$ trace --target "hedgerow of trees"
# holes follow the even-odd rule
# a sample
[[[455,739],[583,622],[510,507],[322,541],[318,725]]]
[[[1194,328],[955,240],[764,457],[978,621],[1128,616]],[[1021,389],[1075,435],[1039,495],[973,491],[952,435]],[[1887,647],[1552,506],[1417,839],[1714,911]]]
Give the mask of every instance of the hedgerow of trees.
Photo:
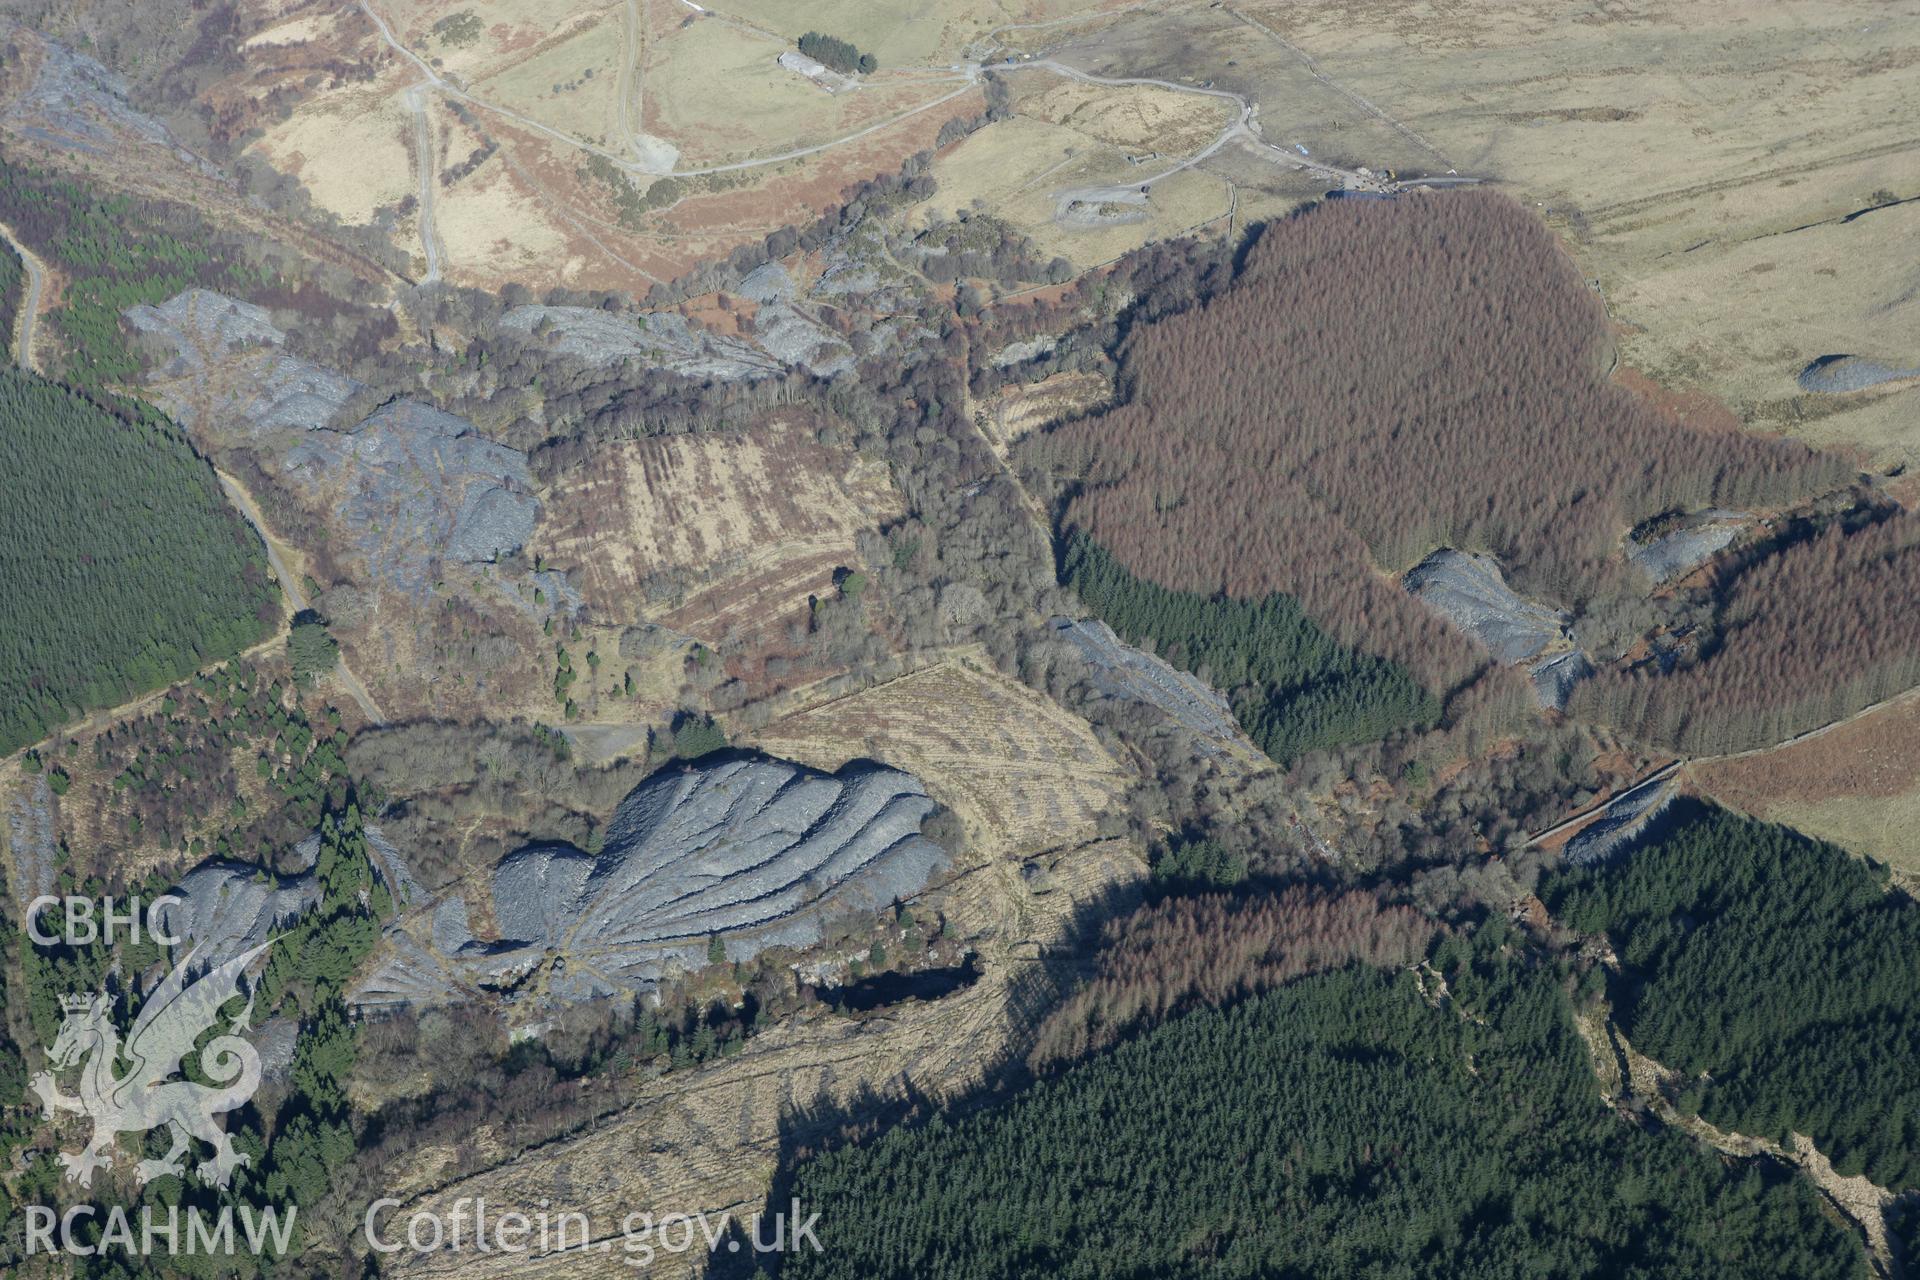
[[[1915,626],[1914,601],[1920,598],[1920,517],[1897,513],[1854,530],[1841,521],[1748,567],[1725,591],[1709,646],[1697,662],[1664,673],[1652,662],[1630,672],[1611,668],[1577,690],[1571,704],[1577,713],[1648,741],[1691,753],[1717,754],[1776,743],[1836,720],[1920,683],[1920,626]]]
[[[279,608],[254,533],[225,504],[210,468],[161,422],[124,420],[50,381],[9,368],[0,370],[0,565],[5,625],[0,627],[0,752],[9,752],[89,709],[110,706],[242,650],[264,636]]]
[[[800,1163],[791,1191],[817,1220],[822,1249],[787,1252],[780,1268],[785,1280],[1008,1277],[1391,1275],[1411,1278],[1697,1276],[1857,1277],[1861,1253],[1803,1180],[1757,1163],[1729,1163],[1680,1134],[1634,1127],[1604,1105],[1558,977],[1510,949],[1508,927],[1496,919],[1471,944],[1454,939],[1438,952],[1449,994],[1423,993],[1415,978],[1358,967],[1310,978],[1226,1008],[1195,1011],[985,1110],[933,1118]]]
[[[1283,763],[1311,750],[1378,739],[1397,729],[1429,726],[1439,717],[1439,700],[1400,665],[1341,645],[1316,626],[1292,598],[1276,593],[1254,601],[1172,590],[1135,576],[1084,533],[1069,533],[1062,558],[1063,580],[1129,643],[1152,639],[1162,656],[1230,693],[1238,721],[1264,752]]]
[[[800,53],[821,63],[829,68],[844,74],[869,73],[877,69],[877,62],[872,54],[863,52],[850,42],[810,30],[799,38],[797,46]]]
[[[1537,219],[1512,200],[1488,191],[1329,204],[1269,227],[1247,251],[1239,274],[1184,310],[1127,328],[1118,346],[1120,404],[1028,442],[1029,457],[1080,486],[1066,506],[1065,523],[1088,532],[1136,574],[1170,587],[1249,600],[1284,591],[1341,638],[1411,665],[1431,687],[1450,688],[1473,669],[1475,654],[1376,572],[1405,569],[1441,544],[1495,554],[1521,590],[1574,605],[1615,583],[1620,535],[1638,521],[1677,507],[1763,505],[1821,490],[1846,478],[1845,464],[1791,442],[1686,430],[1605,377],[1606,323],[1602,307]]]
[[[1888,891],[1886,872],[1794,831],[1688,801],[1675,814],[1672,831],[1610,863],[1563,872],[1543,885],[1542,899],[1562,922],[1582,932],[1607,934],[1623,965],[1614,1014],[1636,1048],[1688,1077],[1678,1104],[1723,1129],[1777,1140],[1792,1132],[1809,1136],[1843,1176],[1865,1175],[1894,1190],[1920,1186],[1920,1094],[1913,1075],[1920,1058],[1920,907],[1904,893]]]

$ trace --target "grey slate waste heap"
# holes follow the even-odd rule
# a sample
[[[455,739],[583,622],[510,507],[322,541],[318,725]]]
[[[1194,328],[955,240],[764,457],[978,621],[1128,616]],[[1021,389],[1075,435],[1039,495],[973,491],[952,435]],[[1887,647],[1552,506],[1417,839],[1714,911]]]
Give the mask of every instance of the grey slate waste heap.
[[[365,562],[372,582],[426,599],[446,562],[480,566],[519,549],[532,534],[540,509],[525,453],[489,440],[464,419],[417,401],[395,398],[352,423],[336,421],[362,386],[347,376],[286,353],[287,336],[262,308],[204,289],[188,289],[160,304],[131,307],[124,313],[130,327],[173,350],[149,387],[154,399],[201,441],[252,446],[268,470],[312,508],[338,513],[349,545]]]
[[[1824,356],[1808,364],[1798,376],[1798,384],[1805,391],[1826,394],[1843,394],[1869,388],[1885,382],[1920,376],[1920,366],[1902,367],[1858,355],[1845,354]]]
[[[178,422],[206,433],[224,432],[249,441],[263,440],[270,431],[320,430],[362,386],[338,372],[285,353],[286,333],[273,324],[266,309],[204,288],[189,288],[160,303],[130,307],[123,313],[131,328],[170,347],[173,355],[155,371],[158,379],[181,382],[185,395],[158,394],[162,404]],[[223,379],[220,365],[238,352],[252,355],[243,376]]]
[[[1543,706],[1563,710],[1574,685],[1592,673],[1590,661],[1572,645],[1568,615],[1528,599],[1509,587],[1495,558],[1442,547],[1406,573],[1403,582],[1405,589],[1489,650],[1498,662],[1508,665],[1526,664],[1537,700]]]
[[[72,50],[14,21],[0,26],[0,45],[7,46],[10,64],[32,63],[34,49],[40,54],[30,83],[12,85],[1,118],[31,140],[71,153],[106,155],[114,149],[116,133],[128,141],[170,154],[175,161],[205,173],[216,172],[211,165],[179,144],[162,122],[130,105],[128,83],[90,56]]]
[[[220,963],[265,942],[320,902],[321,890],[317,877],[310,873],[288,878],[270,876],[247,864],[216,859],[193,869],[169,892],[179,901],[163,904],[158,910],[167,935],[186,940],[203,963]]]
[[[475,434],[465,421],[417,401],[396,400],[381,407],[348,432],[312,431],[286,455],[290,472],[309,474],[344,491],[340,507],[377,576],[418,596],[430,590],[435,558],[465,563],[483,563],[519,549],[532,533],[539,509],[524,455]]]
[[[1607,860],[1632,843],[1673,800],[1677,790],[1676,778],[1670,777],[1657,784],[1643,786],[1609,804],[1602,814],[1566,843],[1562,856],[1570,865],[1584,865]]]
[[[1535,656],[1561,634],[1567,622],[1563,614],[1522,597],[1507,585],[1498,564],[1490,557],[1441,548],[1405,575],[1405,588],[1477,640],[1503,663],[1518,663]]]
[[[1733,543],[1751,517],[1747,513],[1714,509],[1689,516],[1680,527],[1641,543],[1630,536],[1625,546],[1629,561],[1642,569],[1653,583],[1660,584],[1684,575]]]
[[[538,990],[530,975],[550,966],[546,994],[562,1002],[651,989],[673,967],[692,969],[707,963],[710,939],[720,938],[730,959],[743,960],[772,945],[804,948],[819,942],[834,917],[867,915],[920,891],[949,860],[944,850],[920,834],[920,824],[936,806],[916,779],[901,771],[857,761],[830,775],[786,761],[751,755],[671,768],[645,780],[615,810],[597,855],[556,843],[528,846],[505,857],[492,874],[490,893],[498,941],[472,939],[462,907],[445,898],[390,930],[386,959],[353,994],[360,1005],[436,1002],[491,989],[519,999]]]
[[[707,332],[675,312],[660,312],[637,318],[611,314],[594,308],[534,305],[513,307],[502,315],[500,328],[537,338],[553,350],[592,364],[609,365],[630,359],[690,376],[730,381],[762,378],[779,374],[784,366],[743,340]]]
[[[1106,623],[1096,619],[1077,621],[1056,615],[1050,622],[1055,634],[1073,645],[1088,665],[1093,686],[1106,695],[1150,704],[1199,737],[1200,749],[1210,755],[1218,755],[1238,739],[1238,725],[1228,700],[1192,674],[1178,670],[1159,658],[1124,644]]]
[[[803,367],[817,376],[828,377],[852,367],[855,357],[846,341],[801,309],[794,282],[783,266],[776,262],[762,265],[744,277],[732,292],[756,305],[752,340],[709,331],[674,311],[656,311],[633,317],[582,307],[529,304],[511,308],[502,315],[500,325],[558,353],[604,367],[630,360],[693,377],[730,381],[762,379],[780,374],[789,366]]]
[[[219,964],[284,933],[321,902],[322,888],[314,868],[321,843],[316,833],[294,847],[300,869],[296,875],[276,875],[250,864],[219,858],[209,859],[191,870],[167,894],[177,900],[159,905],[157,921],[168,936],[179,938],[185,948],[193,950],[200,964]],[[422,893],[401,853],[379,828],[368,826],[364,833],[375,875],[398,902],[417,901]]]

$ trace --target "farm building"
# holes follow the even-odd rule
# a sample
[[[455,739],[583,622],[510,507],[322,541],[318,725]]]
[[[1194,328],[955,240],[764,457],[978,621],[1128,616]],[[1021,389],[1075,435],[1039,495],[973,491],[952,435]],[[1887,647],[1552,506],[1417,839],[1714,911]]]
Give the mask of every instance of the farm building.
[[[818,61],[793,51],[785,51],[776,58],[781,67],[815,80],[821,80],[828,75],[828,69]]]

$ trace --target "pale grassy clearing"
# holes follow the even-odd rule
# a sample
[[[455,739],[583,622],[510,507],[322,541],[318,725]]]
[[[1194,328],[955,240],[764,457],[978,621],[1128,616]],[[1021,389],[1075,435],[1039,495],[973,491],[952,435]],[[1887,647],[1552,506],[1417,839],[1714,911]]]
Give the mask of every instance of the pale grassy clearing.
[[[960,60],[967,45],[984,37],[992,28],[1008,23],[1047,20],[1100,6],[1073,3],[1069,0],[1029,0],[1005,4],[984,0],[944,0],[934,5],[921,0],[813,0],[802,6],[786,0],[739,0],[724,7],[724,11],[792,41],[808,31],[817,31],[849,41],[874,56],[883,69],[951,64]]]
[[[1069,126],[1036,119],[1021,114],[983,129],[936,157],[934,168],[938,189],[932,198],[912,211],[913,224],[922,226],[935,216],[953,216],[978,201],[1035,241],[1043,259],[1059,254],[1080,268],[1109,260],[1141,245],[1227,214],[1232,198],[1226,181],[1196,167],[1154,184],[1146,203],[1117,209],[1114,220],[1099,226],[1064,225],[1055,219],[1061,192],[1078,187],[1120,185],[1162,172],[1178,159],[1129,164],[1126,151]]]
[[[1234,109],[1226,100],[1151,86],[1108,87],[1060,78],[1039,92],[1020,99],[1020,114],[1075,130],[1092,141],[1180,159],[1209,145],[1233,121]]]
[[[1820,801],[1780,801],[1767,806],[1763,817],[1891,865],[1909,885],[1920,886],[1920,785],[1911,790],[1891,797],[1843,797]]]
[[[625,54],[620,7],[592,15],[592,21],[579,23],[565,39],[549,40],[519,60],[471,84],[469,91],[479,98],[517,112],[566,134],[623,154],[627,144],[620,120],[620,60]]]
[[[246,50],[281,48],[328,39],[335,33],[337,14],[324,12],[302,14],[258,33],[241,43],[240,48]]]
[[[476,283],[517,278],[577,279],[590,263],[577,251],[548,203],[530,190],[498,155],[463,181],[437,191],[435,207],[436,224],[447,261],[442,267],[450,278]]]
[[[834,140],[949,92],[959,83],[953,79],[874,78],[858,90],[832,93],[775,61],[791,45],[719,21],[701,20],[675,30],[648,47],[645,70],[648,130],[680,146],[682,168],[747,160]]]
[[[831,769],[853,758],[873,758],[917,774],[935,798],[960,815],[975,846],[1004,857],[1026,857],[1094,839],[1100,816],[1119,805],[1127,777],[1086,724],[1035,692],[982,666],[984,654],[963,654],[946,662],[776,721],[754,736],[756,744],[775,754]]]
[[[1062,224],[1051,217],[1028,228],[1042,260],[1062,255],[1079,268],[1105,263],[1153,241],[1167,239],[1202,230],[1223,231],[1234,194],[1224,179],[1198,167],[1182,171],[1154,185],[1144,209],[1147,217],[1138,221],[1119,221],[1096,227]]]
[[[274,125],[252,146],[277,169],[297,175],[317,205],[349,223],[368,223],[379,207],[399,202],[416,189],[415,174],[409,143],[414,126],[394,84],[342,90],[311,99],[286,120]]]
[[[608,4],[566,0],[409,0],[370,0],[410,50],[434,65],[439,72],[470,84],[525,60],[551,44],[564,43],[582,29],[610,22],[617,50],[622,0]],[[467,43],[434,32],[435,24],[469,14],[479,21],[479,35]]]
[[[1696,787],[1715,801],[1766,820],[1778,822],[1890,864],[1912,884],[1920,886],[1920,693],[1911,694],[1804,741],[1738,758],[1694,764],[1688,771]]]
[[[1663,0],[1573,14],[1541,0],[1481,1],[1439,9],[1399,4],[1258,5],[1243,11],[1266,30],[1217,17],[1219,49],[1232,45],[1244,73],[1298,78],[1305,66],[1276,36],[1313,56],[1320,74],[1431,145],[1422,165],[1500,178],[1562,230],[1582,267],[1598,279],[1625,333],[1622,356],[1671,385],[1709,390],[1761,429],[1787,430],[1821,443],[1856,443],[1884,464],[1920,459],[1912,393],[1839,405],[1802,405],[1793,378],[1811,357],[1849,351],[1908,359],[1920,352],[1920,263],[1909,250],[1918,222],[1909,207],[1836,221],[1876,203],[1876,194],[1920,195],[1920,148],[1913,139],[1911,106],[1920,96],[1920,27],[1867,0],[1756,5],[1743,0]],[[1290,102],[1263,97],[1262,123],[1271,140],[1288,137]],[[1419,160],[1421,148],[1403,139],[1402,153]]]

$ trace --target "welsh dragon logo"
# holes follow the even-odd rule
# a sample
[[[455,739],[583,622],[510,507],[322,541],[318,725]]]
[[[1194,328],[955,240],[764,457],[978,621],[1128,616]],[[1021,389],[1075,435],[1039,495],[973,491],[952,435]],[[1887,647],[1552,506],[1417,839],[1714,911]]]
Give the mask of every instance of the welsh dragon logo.
[[[218,1023],[220,1007],[239,993],[243,971],[271,945],[271,941],[215,967],[196,980],[188,981],[199,948],[192,950],[146,1000],[123,1044],[111,1019],[106,995],[64,997],[65,1020],[48,1055],[53,1070],[39,1072],[30,1083],[49,1119],[60,1111],[88,1116],[95,1122],[91,1139],[79,1153],[60,1152],[66,1178],[88,1188],[96,1168],[111,1167],[116,1135],[170,1127],[173,1145],[163,1158],[140,1160],[134,1169],[139,1183],[167,1174],[183,1176],[192,1137],[213,1146],[214,1155],[194,1169],[201,1180],[226,1188],[234,1169],[251,1162],[212,1117],[244,1105],[260,1087],[262,1066],[257,1050],[240,1035],[249,1028],[253,1000],[218,1034],[198,1049],[199,1072],[212,1086],[177,1077],[200,1036]],[[62,1094],[54,1074],[83,1061],[76,1096]]]

